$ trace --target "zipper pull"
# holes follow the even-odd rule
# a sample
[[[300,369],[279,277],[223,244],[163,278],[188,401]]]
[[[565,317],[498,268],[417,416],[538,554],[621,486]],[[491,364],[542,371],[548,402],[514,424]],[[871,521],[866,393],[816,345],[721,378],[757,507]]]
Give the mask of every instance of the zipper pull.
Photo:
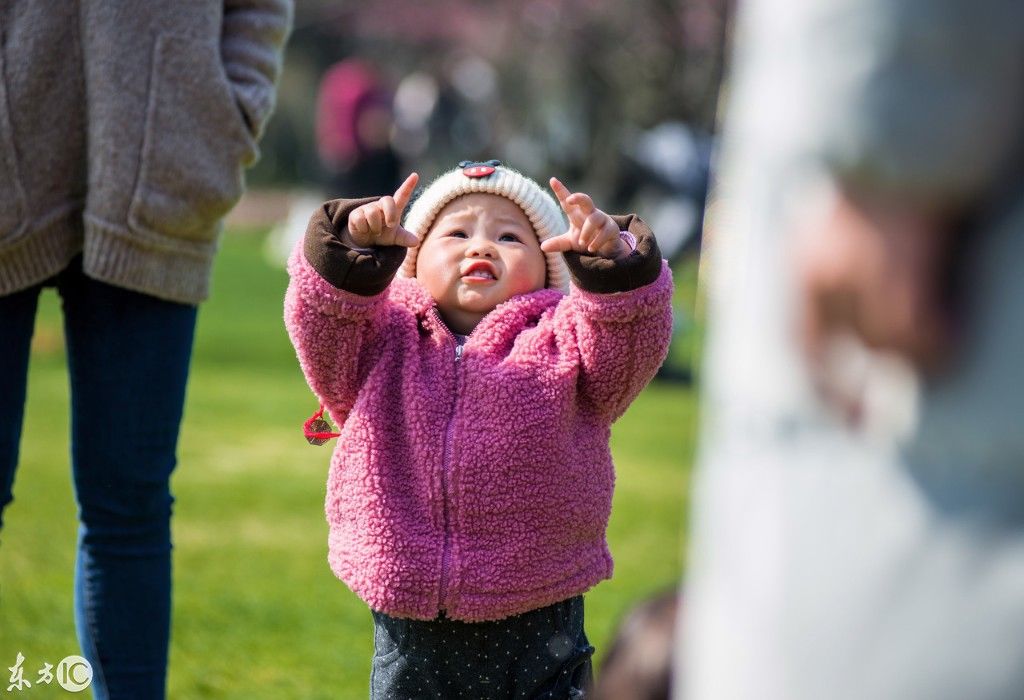
[[[455,350],[455,361],[457,362],[461,359],[463,351],[463,345],[458,343],[457,342]]]

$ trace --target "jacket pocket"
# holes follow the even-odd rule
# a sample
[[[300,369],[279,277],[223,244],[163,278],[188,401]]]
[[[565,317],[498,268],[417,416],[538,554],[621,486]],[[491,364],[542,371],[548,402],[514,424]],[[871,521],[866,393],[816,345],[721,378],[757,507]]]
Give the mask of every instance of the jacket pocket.
[[[20,178],[13,135],[13,129],[10,112],[9,95],[4,79],[6,72],[3,56],[0,54],[0,244],[11,239],[18,234],[26,219],[25,206],[25,195]]]
[[[139,174],[129,210],[129,221],[133,227],[171,237],[201,242],[210,240],[217,229],[216,225],[238,200],[244,190],[244,168],[254,162],[258,154],[256,143],[245,122],[222,64],[217,42],[166,34],[157,38],[154,51]]]

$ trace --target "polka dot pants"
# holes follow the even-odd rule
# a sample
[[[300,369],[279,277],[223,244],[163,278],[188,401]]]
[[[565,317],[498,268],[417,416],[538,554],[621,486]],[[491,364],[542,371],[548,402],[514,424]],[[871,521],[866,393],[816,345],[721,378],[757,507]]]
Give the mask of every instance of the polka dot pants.
[[[443,613],[431,622],[397,618],[373,611],[375,627],[370,696],[371,700],[452,699],[480,700],[529,699],[580,699],[592,683],[591,657],[595,649],[589,644],[583,629],[583,596],[577,596],[561,602],[498,621],[468,623],[448,619]]]

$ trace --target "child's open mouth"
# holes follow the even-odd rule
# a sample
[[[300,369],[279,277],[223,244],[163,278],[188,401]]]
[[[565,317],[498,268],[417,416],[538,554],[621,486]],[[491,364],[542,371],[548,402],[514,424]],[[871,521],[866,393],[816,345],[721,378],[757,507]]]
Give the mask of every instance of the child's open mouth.
[[[493,281],[497,279],[496,271],[490,263],[481,261],[471,264],[462,274],[463,279],[470,282],[482,282]]]

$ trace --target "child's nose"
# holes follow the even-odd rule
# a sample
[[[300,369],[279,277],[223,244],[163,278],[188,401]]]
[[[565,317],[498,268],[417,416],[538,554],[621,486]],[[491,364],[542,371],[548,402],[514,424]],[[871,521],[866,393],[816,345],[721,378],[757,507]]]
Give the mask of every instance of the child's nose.
[[[495,257],[495,249],[492,241],[483,237],[475,237],[471,239],[466,253],[468,257]]]

